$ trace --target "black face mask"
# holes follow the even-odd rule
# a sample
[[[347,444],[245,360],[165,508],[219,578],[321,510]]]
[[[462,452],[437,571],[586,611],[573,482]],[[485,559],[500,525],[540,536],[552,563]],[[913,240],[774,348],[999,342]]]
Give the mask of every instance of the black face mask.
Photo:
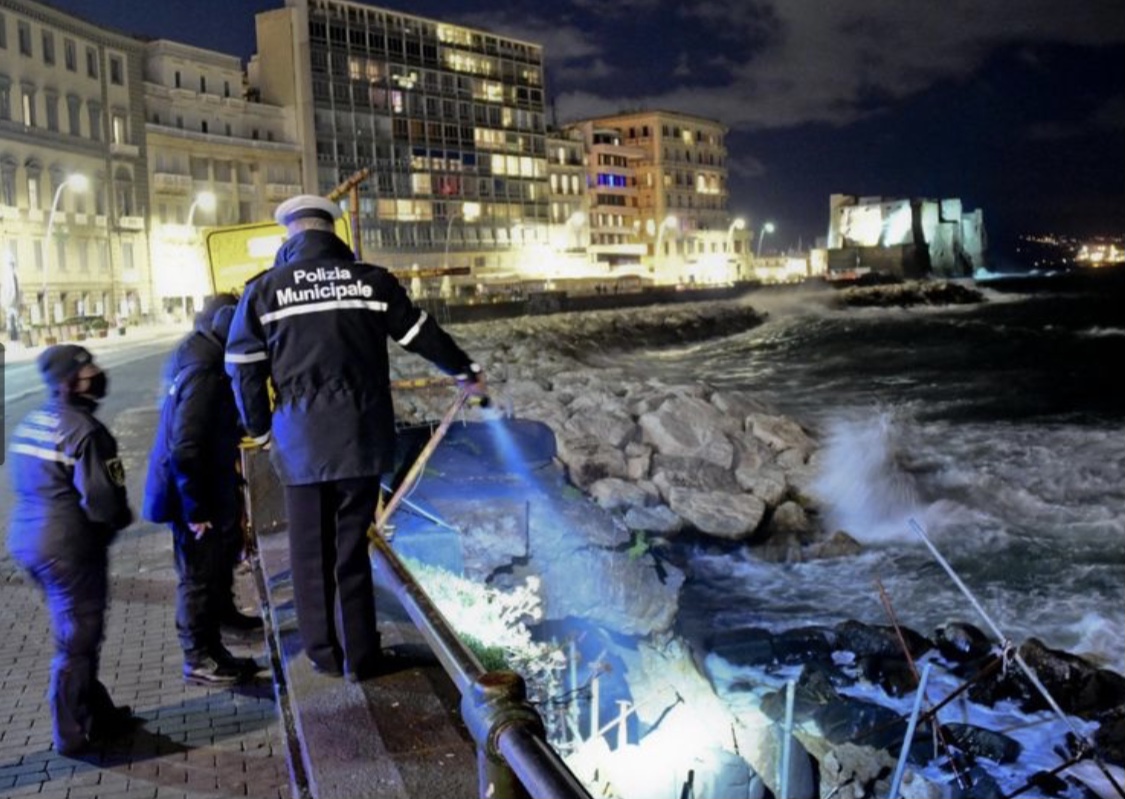
[[[88,379],[89,387],[84,391],[82,395],[97,400],[103,399],[106,395],[108,390],[108,378],[106,373],[102,370]]]

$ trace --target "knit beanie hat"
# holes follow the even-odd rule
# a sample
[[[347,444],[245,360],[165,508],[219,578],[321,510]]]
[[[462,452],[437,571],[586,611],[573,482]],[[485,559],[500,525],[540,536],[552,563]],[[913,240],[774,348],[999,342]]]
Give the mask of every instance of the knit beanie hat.
[[[60,344],[48,347],[37,357],[37,366],[44,382],[50,389],[56,389],[68,385],[77,375],[82,367],[93,362],[93,355],[83,347],[72,344]]]

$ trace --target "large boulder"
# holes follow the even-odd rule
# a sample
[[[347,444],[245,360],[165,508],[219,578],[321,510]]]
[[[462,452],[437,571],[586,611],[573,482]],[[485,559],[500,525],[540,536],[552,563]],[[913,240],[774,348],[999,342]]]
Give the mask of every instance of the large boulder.
[[[733,465],[734,451],[733,444],[723,432],[723,414],[704,400],[690,397],[677,397],[666,400],[658,410],[641,415],[638,422],[644,433],[644,440],[653,445],[662,454],[698,458],[712,463],[727,470]]]
[[[700,491],[686,488],[672,487],[668,494],[669,508],[702,533],[729,540],[743,540],[753,534],[761,522],[765,512],[765,504],[759,499],[750,495],[713,491]]]
[[[662,579],[650,554],[635,558],[601,549],[584,549],[574,551],[564,558],[537,559],[530,565],[542,575],[544,619],[561,620],[571,617],[583,619],[623,635],[646,636],[664,632],[674,623],[678,609],[679,592],[685,574],[669,564],[661,564]]]

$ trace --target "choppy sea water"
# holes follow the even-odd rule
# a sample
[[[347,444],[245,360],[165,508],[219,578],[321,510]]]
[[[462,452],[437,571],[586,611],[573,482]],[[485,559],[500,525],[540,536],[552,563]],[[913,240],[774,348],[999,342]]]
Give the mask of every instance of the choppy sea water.
[[[969,307],[833,310],[821,292],[761,292],[748,300],[770,320],[742,334],[693,345],[619,355],[620,364],[642,376],[657,376],[673,383],[700,379],[720,388],[746,389],[812,429],[822,442],[815,490],[826,525],[849,532],[866,546],[858,557],[779,565],[700,546],[690,555],[679,624],[698,641],[712,631],[753,626],[783,629],[855,619],[874,624],[889,623],[878,585],[887,590],[897,621],[929,636],[945,620],[965,620],[990,629],[908,524],[916,519],[1006,638],[1017,643],[1031,636],[1125,674],[1125,380],[1125,274],[1110,280],[1072,281],[1022,294],[989,290],[989,302]],[[1006,793],[1020,789],[1031,772],[1055,768],[1068,725],[1047,712],[1028,716],[1007,702],[993,708],[953,706],[945,714],[1014,736],[1025,749],[1017,764],[989,769]],[[800,670],[794,667],[771,673],[739,668],[709,654],[706,665],[720,694],[735,712],[761,695],[738,687],[742,681],[778,688]],[[930,701],[952,692],[960,681],[939,672],[931,684]],[[887,703],[867,685],[846,692]],[[938,783],[949,780],[936,761],[925,772]],[[1082,736],[1089,736],[1096,725],[1071,719]],[[889,700],[904,714],[909,711],[905,700]]]
[[[621,356],[626,367],[673,381],[702,379],[716,386],[750,390],[813,429],[825,445],[816,487],[822,513],[832,529],[845,529],[867,546],[859,557],[786,565],[761,563],[752,557],[695,553],[682,600],[683,617],[696,633],[741,626],[794,627],[853,618],[882,625],[888,621],[875,581],[885,586],[899,621],[929,636],[938,624],[954,618],[986,626],[907,523],[916,518],[1009,640],[1018,642],[1031,635],[1125,673],[1125,380],[1125,294],[1118,280],[1110,287],[1097,282],[1017,294],[991,291],[986,304],[948,308],[830,310],[816,293],[759,293],[748,301],[771,316],[765,325],[735,336],[688,346]]]

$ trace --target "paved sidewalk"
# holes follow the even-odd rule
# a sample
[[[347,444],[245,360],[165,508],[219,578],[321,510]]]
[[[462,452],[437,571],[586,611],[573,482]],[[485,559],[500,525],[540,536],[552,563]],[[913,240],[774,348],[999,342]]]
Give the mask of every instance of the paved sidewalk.
[[[147,722],[131,736],[103,746],[81,760],[59,756],[52,748],[46,693],[52,647],[48,617],[36,588],[27,581],[4,552],[0,552],[0,797],[35,796],[79,799],[87,797],[258,797],[276,799],[290,796],[285,740],[268,671],[263,672],[259,682],[230,691],[185,685],[181,675],[182,659],[174,624],[176,578],[173,566],[170,534],[165,528],[140,521],[122,534],[110,552],[111,596],[100,674],[115,702],[129,704]],[[139,505],[146,456],[156,411],[139,409],[122,413],[115,425],[128,471],[130,496],[135,508]],[[251,575],[243,574],[236,579],[241,606],[256,613],[258,605]],[[267,663],[264,637],[231,647],[236,654],[254,656]]]
[[[105,338],[89,337],[80,341],[70,339],[60,340],[60,343],[73,343],[80,344],[96,354],[132,346],[149,341],[180,337],[187,333],[191,328],[191,322],[171,322],[140,325],[127,328],[124,336],[113,330]],[[11,342],[5,334],[0,342],[4,348],[4,361],[9,364],[23,363],[34,360],[46,346],[25,347],[21,342]]]

